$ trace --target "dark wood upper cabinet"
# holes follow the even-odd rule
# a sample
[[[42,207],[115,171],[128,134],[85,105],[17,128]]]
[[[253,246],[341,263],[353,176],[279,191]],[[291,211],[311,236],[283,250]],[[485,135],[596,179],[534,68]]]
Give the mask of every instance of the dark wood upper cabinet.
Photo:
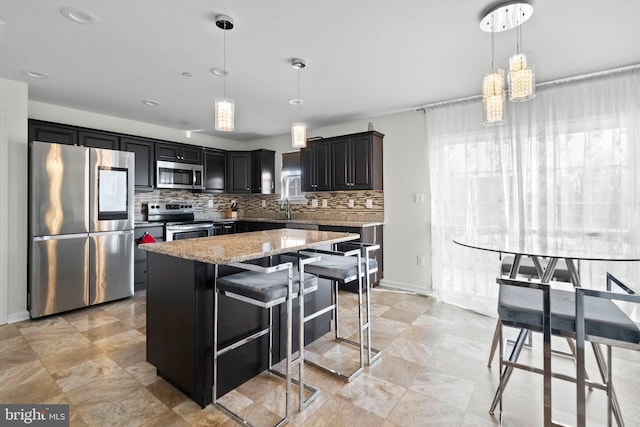
[[[270,150],[261,149],[252,151],[252,193],[269,194],[273,194],[275,191],[275,152]]]
[[[252,153],[245,151],[239,152],[233,151],[228,153],[228,191],[231,193],[251,193],[251,163]]]
[[[72,127],[35,120],[29,120],[28,129],[28,136],[29,142],[38,141],[72,145],[78,145],[78,130]]]
[[[84,131],[80,130],[78,134],[79,145],[88,147],[106,149],[115,150],[119,150],[120,146],[119,139],[120,141],[119,135],[103,132]]]
[[[382,143],[383,135],[374,131],[335,138],[332,142],[332,189],[337,190],[383,190],[382,158]]]
[[[327,191],[331,190],[331,141],[325,140],[310,142],[307,148],[301,149],[301,180],[302,191],[306,192],[321,191]]]
[[[205,149],[203,153],[204,179],[204,192],[223,193],[226,191],[227,168],[227,152],[220,150]]]
[[[202,149],[201,147],[185,145],[174,143],[158,143],[156,147],[156,159],[159,160],[179,162],[185,163],[202,164]]]
[[[127,151],[135,153],[135,191],[153,191],[155,183],[155,154],[154,149],[156,144],[152,141],[141,138],[128,137],[122,136],[120,139],[120,150]]]

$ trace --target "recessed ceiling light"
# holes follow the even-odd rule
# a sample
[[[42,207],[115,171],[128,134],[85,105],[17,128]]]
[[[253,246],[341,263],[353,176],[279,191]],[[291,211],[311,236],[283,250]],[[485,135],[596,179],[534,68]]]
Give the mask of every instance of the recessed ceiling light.
[[[97,17],[90,12],[72,7],[64,7],[60,9],[61,14],[67,18],[77,23],[92,25],[97,24],[99,21]]]
[[[187,78],[193,77],[193,74],[189,72],[182,72],[181,75],[185,77],[189,77]]]
[[[301,99],[291,99],[287,102],[292,105],[300,105],[304,103],[305,102]]]
[[[22,73],[29,77],[39,79],[45,79],[49,77],[48,75],[37,71],[25,70],[21,70]]]
[[[210,70],[211,73],[219,77],[225,77],[223,76],[228,75],[231,73],[227,70],[223,70],[225,69],[217,67],[212,67]]]
[[[158,106],[159,104],[159,102],[152,100],[143,100],[141,101],[144,105],[151,106]]]

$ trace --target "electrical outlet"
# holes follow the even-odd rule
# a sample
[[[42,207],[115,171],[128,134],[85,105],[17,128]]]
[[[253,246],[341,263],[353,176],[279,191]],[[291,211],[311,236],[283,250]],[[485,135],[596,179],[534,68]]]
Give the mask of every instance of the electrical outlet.
[[[417,265],[422,267],[426,266],[426,257],[423,255],[418,255],[417,258]]]
[[[323,208],[327,208],[328,204],[327,205],[327,201],[326,199],[322,199],[322,206]]]
[[[263,199],[261,202],[261,205],[263,208],[266,207],[266,200]]]
[[[211,200],[208,200],[208,207],[212,208],[214,205],[213,200],[209,199]]]
[[[424,203],[424,193],[414,193],[414,203]]]
[[[367,209],[372,209],[373,206],[372,199],[366,199],[366,203],[365,205]]]
[[[348,202],[348,206],[349,208],[353,208],[354,206],[354,201],[353,199],[349,199]]]
[[[318,206],[318,200],[316,199],[312,199],[311,204],[312,208],[317,208]]]

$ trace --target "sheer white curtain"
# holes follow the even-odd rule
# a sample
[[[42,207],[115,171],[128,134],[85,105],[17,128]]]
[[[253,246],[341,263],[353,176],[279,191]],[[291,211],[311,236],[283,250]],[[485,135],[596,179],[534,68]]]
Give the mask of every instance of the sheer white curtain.
[[[640,66],[546,84],[538,86],[536,98],[525,103],[508,103],[505,125],[488,127],[482,126],[482,104],[479,98],[426,107],[425,123],[430,159],[432,205],[432,278],[434,288],[443,301],[495,316],[497,293],[498,254],[460,247],[452,242],[454,237],[491,232],[519,232],[578,233],[607,232],[631,234],[637,240],[640,234]],[[581,262],[580,267],[583,284],[596,287],[604,283],[604,270],[615,272],[640,286],[640,263]]]

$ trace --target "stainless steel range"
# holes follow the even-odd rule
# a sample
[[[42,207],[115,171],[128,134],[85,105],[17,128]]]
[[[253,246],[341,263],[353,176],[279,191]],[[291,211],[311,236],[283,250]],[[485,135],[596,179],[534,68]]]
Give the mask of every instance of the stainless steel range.
[[[165,222],[165,241],[212,236],[214,235],[214,225],[213,221],[207,221],[195,220],[195,207],[193,202],[155,202],[146,204],[146,213],[148,221],[152,221]]]

